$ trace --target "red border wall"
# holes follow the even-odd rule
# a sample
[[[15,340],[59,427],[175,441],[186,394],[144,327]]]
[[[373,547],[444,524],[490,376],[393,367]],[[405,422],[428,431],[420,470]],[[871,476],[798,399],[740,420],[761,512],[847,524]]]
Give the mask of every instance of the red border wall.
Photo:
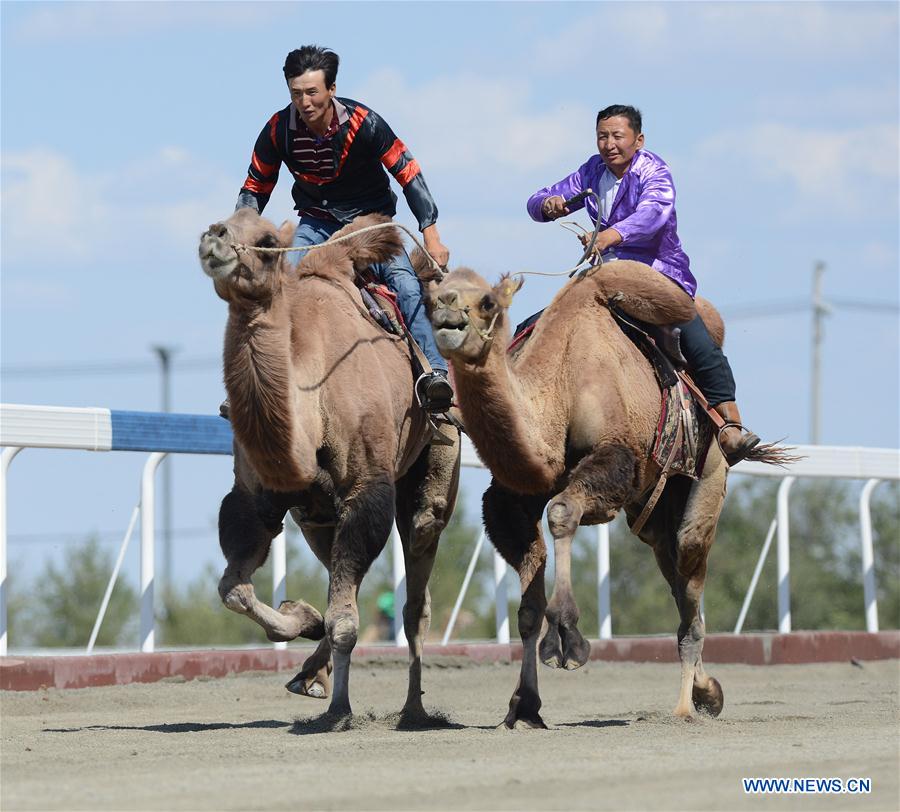
[[[291,649],[209,650],[79,656],[0,658],[0,689],[21,691],[48,688],[81,688],[137,682],[153,682],[169,677],[192,679],[199,677],[219,677],[243,671],[296,671],[311,652],[309,647]],[[706,637],[703,658],[710,663],[740,663],[754,665],[778,665],[900,658],[900,631],[872,632],[829,632],[780,634],[714,634]],[[592,641],[591,659],[596,661],[677,662],[677,651],[674,637],[643,637]],[[426,645],[426,657],[445,656],[464,657],[476,662],[521,660],[522,651],[519,643],[509,645],[483,644]],[[408,649],[386,646],[356,646],[354,658],[406,658]]]

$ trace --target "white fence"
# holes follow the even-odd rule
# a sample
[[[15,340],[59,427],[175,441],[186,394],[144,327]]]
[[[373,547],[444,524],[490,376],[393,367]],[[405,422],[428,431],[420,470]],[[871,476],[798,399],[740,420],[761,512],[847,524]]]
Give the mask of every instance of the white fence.
[[[7,479],[10,462],[22,449],[31,447],[109,451],[150,451],[144,467],[140,487],[140,502],[133,512],[87,649],[91,651],[138,515],[141,520],[141,599],[140,650],[154,651],[155,470],[168,453],[231,454],[231,431],[226,422],[217,417],[0,404],[0,514],[0,656],[7,652]],[[770,545],[777,532],[779,632],[790,632],[789,490],[798,477],[819,477],[867,480],[860,495],[860,531],[866,624],[869,631],[878,631],[878,624],[871,519],[869,505],[873,489],[882,480],[900,480],[900,450],[848,447],[800,446],[797,451],[805,457],[787,471],[758,463],[742,462],[735,473],[781,478],[775,516],[772,520],[734,632],[740,632]],[[608,525],[597,527],[599,637],[612,637]],[[509,642],[506,583],[507,564],[494,553],[494,572],[497,642]],[[394,528],[391,541],[395,586],[395,634],[397,645],[405,644],[401,617],[406,592],[400,539]],[[286,556],[283,533],[272,544],[274,605],[285,598]],[[443,639],[448,641],[486,536],[482,531]],[[467,437],[463,439],[462,466],[483,467]]]

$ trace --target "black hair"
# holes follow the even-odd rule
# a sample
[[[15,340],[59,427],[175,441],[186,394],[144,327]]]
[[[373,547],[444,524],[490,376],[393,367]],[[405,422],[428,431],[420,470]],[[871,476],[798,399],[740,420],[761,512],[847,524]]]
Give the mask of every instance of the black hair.
[[[599,125],[600,121],[618,116],[623,116],[627,118],[632,129],[637,136],[642,133],[642,113],[636,108],[629,105],[611,105],[601,110],[597,115],[595,127]]]
[[[310,71],[322,70],[324,74],[325,85],[327,89],[335,84],[339,63],[339,56],[329,49],[314,45],[308,45],[292,51],[287,55],[283,70],[286,81]]]

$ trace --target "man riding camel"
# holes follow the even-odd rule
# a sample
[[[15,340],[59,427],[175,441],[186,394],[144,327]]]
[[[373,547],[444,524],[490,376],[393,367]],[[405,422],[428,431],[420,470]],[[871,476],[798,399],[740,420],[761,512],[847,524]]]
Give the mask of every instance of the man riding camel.
[[[261,215],[276,183],[282,162],[294,177],[292,195],[300,217],[293,242],[294,247],[320,244],[357,216],[375,212],[394,217],[397,198],[390,187],[386,168],[400,185],[424,239],[426,249],[441,267],[447,264],[450,252],[442,243],[436,224],[438,211],[419,166],[403,142],[377,113],[353,100],[336,96],[336,78],[340,59],[336,53],[312,44],[288,53],[283,70],[292,103],[274,114],[263,128],[255,144],[246,180],[240,191],[236,208],[252,207]],[[371,266],[376,280],[385,284],[397,295],[398,305],[410,332],[434,370],[420,377],[415,388],[422,404],[428,411],[447,411],[454,394],[447,378],[446,362],[438,352],[423,301],[422,287],[405,252],[386,263]],[[296,252],[295,265],[304,253]]]
[[[531,218],[541,223],[551,221],[570,213],[565,201],[590,188],[598,195],[599,204],[593,196],[571,207],[574,211],[585,206],[591,219],[601,225],[592,251],[604,262],[625,259],[643,262],[671,279],[694,298],[697,284],[678,236],[674,185],[667,163],[644,147],[641,112],[632,106],[612,105],[600,111],[595,125],[599,155],[592,156],[576,171],[553,185],[536,191],[526,203]],[[760,441],[759,437],[743,429],[735,395],[735,382],[727,358],[713,341],[700,317],[696,316],[692,321],[681,325],[681,348],[697,384],[711,405],[727,424],[720,434],[719,441],[728,463],[732,465],[745,458]]]

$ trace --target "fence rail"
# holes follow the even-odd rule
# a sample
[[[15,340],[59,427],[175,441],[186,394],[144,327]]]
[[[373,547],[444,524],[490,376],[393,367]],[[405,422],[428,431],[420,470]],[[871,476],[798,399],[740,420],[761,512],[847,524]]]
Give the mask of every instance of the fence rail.
[[[0,404],[0,518],[0,656],[7,652],[7,478],[11,460],[24,448],[49,448],[106,451],[151,452],[144,467],[140,487],[141,551],[141,651],[149,652],[155,649],[154,632],[155,470],[168,453],[231,455],[233,438],[229,423],[215,416],[121,411],[98,408],[79,408]],[[773,535],[777,531],[779,632],[791,631],[789,572],[790,567],[788,509],[790,488],[797,477],[868,479],[860,496],[860,519],[865,612],[868,631],[878,631],[878,625],[871,520],[869,506],[872,491],[881,480],[900,480],[900,449],[824,446],[800,446],[797,451],[804,457],[787,471],[758,463],[742,462],[734,473],[782,478],[777,497],[777,509],[735,631],[739,633]],[[599,635],[602,639],[612,638],[608,525],[597,528]],[[497,641],[509,642],[505,562],[494,553],[494,575]],[[394,527],[391,543],[395,584],[395,617],[401,617],[405,593],[405,577],[399,537]],[[274,602],[284,597],[286,571],[284,535],[272,542]],[[448,641],[483,542],[483,533],[469,566],[456,607],[443,637]],[[463,437],[462,466],[484,468],[470,441]],[[93,643],[119,567],[115,568],[91,639]],[[402,623],[395,623],[396,643],[404,644]],[[130,538],[130,527],[119,554],[120,561]],[[287,644],[275,643],[277,649]]]

